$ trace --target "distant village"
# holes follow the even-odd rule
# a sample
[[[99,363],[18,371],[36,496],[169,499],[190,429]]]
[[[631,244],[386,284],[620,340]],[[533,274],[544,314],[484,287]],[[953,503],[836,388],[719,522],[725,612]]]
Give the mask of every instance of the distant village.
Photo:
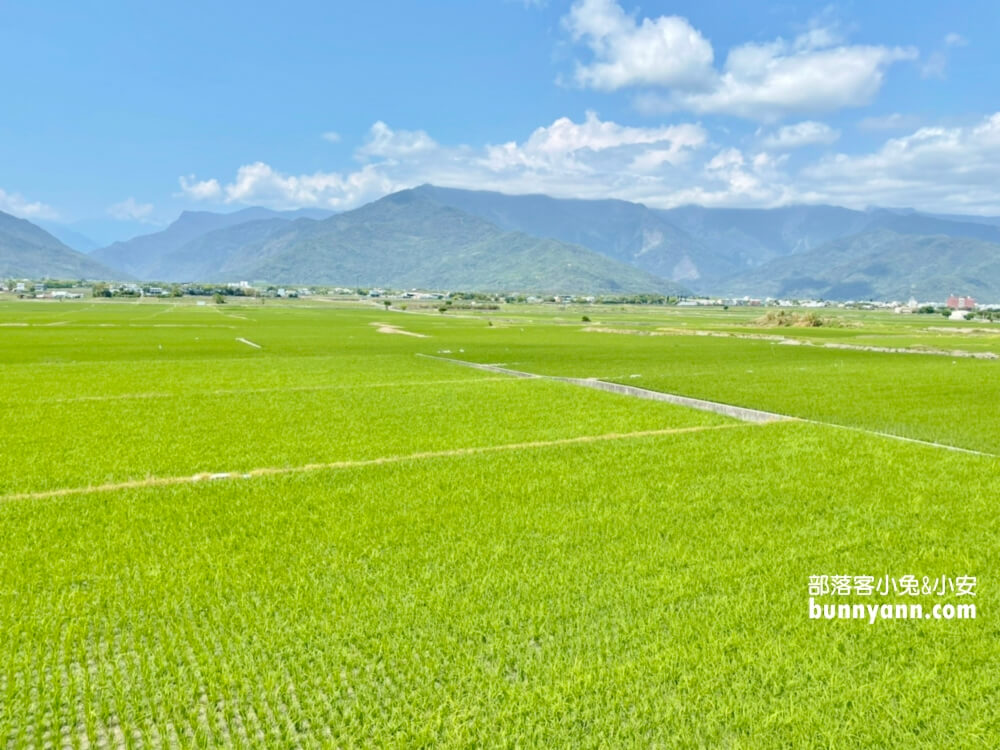
[[[904,303],[898,300],[856,300],[846,301],[761,297],[668,296],[656,294],[582,295],[549,295],[509,292],[500,293],[328,286],[278,286],[262,281],[240,281],[223,284],[186,283],[180,284],[148,284],[133,282],[92,282],[47,279],[43,280],[0,280],[0,292],[21,298],[58,300],[90,297],[121,298],[207,297],[216,302],[224,302],[227,297],[290,299],[317,297],[381,300],[386,306],[410,301],[440,303],[446,308],[461,302],[460,308],[496,309],[499,304],[636,304],[731,308],[745,307],[828,308],[889,311],[896,314],[942,314],[953,320],[969,320],[977,318],[1000,322],[1000,302],[981,303],[971,296],[950,294],[945,300],[919,301],[913,297]]]

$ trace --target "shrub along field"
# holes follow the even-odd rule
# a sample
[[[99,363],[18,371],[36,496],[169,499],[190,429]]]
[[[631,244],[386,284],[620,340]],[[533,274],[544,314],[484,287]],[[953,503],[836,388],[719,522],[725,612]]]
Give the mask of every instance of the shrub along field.
[[[878,430],[997,454],[998,361],[783,345],[767,340],[690,335],[645,336],[584,330],[611,324],[595,309],[586,324],[566,310],[524,307],[484,314],[405,314],[366,307],[301,301],[284,305],[200,307],[178,303],[21,303],[0,305],[0,469],[0,745],[15,747],[341,746],[996,747],[1000,742],[1000,635],[995,620],[1000,543],[998,458],[880,437]],[[810,575],[978,576],[976,620],[814,620],[807,611]],[[466,368],[417,354],[496,364],[530,372],[600,378],[820,420],[752,424],[680,406]],[[756,331],[748,318],[709,320],[705,311],[614,309],[615,328]],[[918,325],[871,313],[850,329],[912,347]]]

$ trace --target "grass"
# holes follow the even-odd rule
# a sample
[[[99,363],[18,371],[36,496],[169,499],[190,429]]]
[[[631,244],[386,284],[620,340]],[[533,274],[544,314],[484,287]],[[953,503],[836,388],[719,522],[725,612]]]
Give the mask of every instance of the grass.
[[[60,312],[64,325],[12,327],[22,343],[2,349],[2,495],[130,478],[434,453],[389,462],[281,475],[0,502],[0,743],[10,746],[525,747],[995,747],[1000,739],[1000,652],[994,620],[1000,527],[992,502],[1000,489],[996,461],[807,423],[742,424],[706,413],[543,381],[507,379],[413,356],[422,352],[581,376],[598,375],[692,394],[733,394],[748,406],[782,403],[786,412],[825,408],[833,418],[877,427],[884,415],[957,444],[971,441],[968,426],[930,419],[880,391],[850,390],[856,409],[807,398],[795,378],[776,389],[781,368],[803,367],[833,390],[846,382],[838,367],[879,383],[938,378],[944,358],[817,350],[733,339],[582,334],[541,309],[512,324],[446,316],[394,315],[390,323],[427,334],[427,340],[376,333],[385,311],[295,306],[233,309],[248,319],[201,344],[202,329],[132,327],[146,315],[198,324],[219,315],[210,308],[64,304],[0,306],[0,322]],[[810,574],[978,575],[978,619],[962,621],[815,621],[806,616]],[[994,361],[965,360],[980,387],[923,392],[923,408],[988,415]],[[705,430],[574,443],[574,437],[685,428]],[[774,355],[770,389],[745,375]],[[550,444],[452,455],[446,452],[530,442]],[[263,345],[259,351],[234,342],[239,335]],[[674,325],[667,312],[652,324]]]
[[[512,327],[468,345],[460,358],[481,362],[503,362],[515,369],[553,375],[593,377],[684,395],[833,423],[992,452],[1000,445],[1000,361],[930,355],[900,354],[806,346],[790,346],[764,339],[724,338],[697,335],[635,336],[597,332],[542,323],[526,332]]]

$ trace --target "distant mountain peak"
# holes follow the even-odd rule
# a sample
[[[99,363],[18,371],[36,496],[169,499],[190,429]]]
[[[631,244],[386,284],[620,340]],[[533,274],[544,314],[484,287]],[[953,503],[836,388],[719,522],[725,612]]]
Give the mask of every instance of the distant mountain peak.
[[[17,278],[110,279],[115,277],[115,272],[84,254],[70,248],[48,232],[27,220],[0,212],[0,276]]]
[[[386,196],[341,215],[310,208],[289,212],[249,206],[229,213],[185,211],[167,228],[92,252],[92,257],[129,275],[160,280],[231,280],[235,278],[272,278],[283,283],[304,282],[371,283],[378,279],[422,286],[485,288],[514,287],[573,291],[652,288],[678,290],[682,284],[704,293],[725,293],[739,288],[752,295],[818,289],[827,295],[893,289],[893,279],[906,278],[911,289],[937,289],[932,273],[960,286],[962,278],[974,278],[981,297],[1000,289],[1000,269],[995,274],[986,260],[990,247],[1000,253],[1000,218],[937,216],[906,209],[873,207],[863,211],[828,205],[797,204],[768,209],[686,206],[663,210],[616,199],[561,199],[539,194],[511,195],[484,190],[461,190],[427,183]],[[923,265],[917,271],[879,259],[879,252],[902,263],[911,250]],[[931,248],[949,257],[952,267],[940,268],[923,255]],[[561,257],[585,273],[563,274],[552,262]],[[863,257],[863,267],[835,266],[835,257]],[[511,267],[497,267],[498,258]]]

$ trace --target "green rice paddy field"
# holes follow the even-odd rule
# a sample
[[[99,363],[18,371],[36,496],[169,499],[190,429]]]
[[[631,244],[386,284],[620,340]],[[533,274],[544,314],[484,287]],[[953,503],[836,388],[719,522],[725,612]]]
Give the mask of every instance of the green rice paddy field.
[[[487,313],[383,310],[367,303],[269,302],[265,305],[90,302],[2,302],[0,313],[0,747],[423,747],[994,748],[1000,746],[1000,518],[1000,360],[966,355],[1000,353],[1000,325],[945,322],[941,317],[837,312],[841,327],[760,328],[754,312],[672,308],[518,307]],[[977,576],[974,620],[828,620],[809,617],[810,575]],[[593,390],[548,378],[519,378],[419,355],[491,364],[535,374],[594,378],[796,417],[756,425],[702,410]],[[931,350],[948,354],[874,351],[863,347]]]

